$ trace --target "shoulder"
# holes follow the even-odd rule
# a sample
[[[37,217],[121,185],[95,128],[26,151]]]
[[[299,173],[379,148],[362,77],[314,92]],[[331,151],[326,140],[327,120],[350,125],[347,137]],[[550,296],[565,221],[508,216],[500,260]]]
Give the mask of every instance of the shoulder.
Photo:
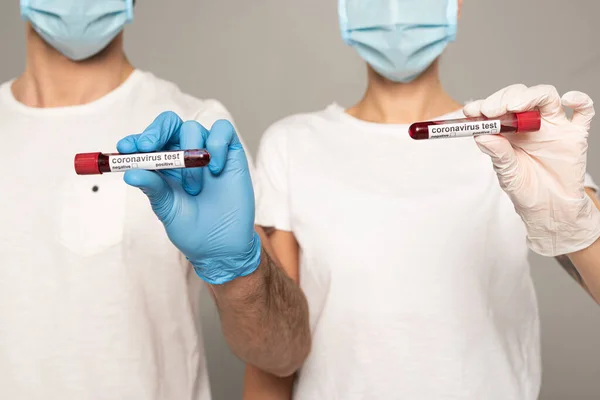
[[[331,129],[333,125],[337,123],[335,115],[331,106],[323,110],[315,112],[295,114],[279,120],[269,126],[265,132],[261,139],[261,145],[277,144],[282,146],[284,142],[292,141],[298,139],[306,139],[312,135],[317,135],[323,132]]]
[[[9,90],[11,86],[14,81],[14,79],[10,79],[12,80],[5,81],[0,83],[0,91],[3,92]]]
[[[214,99],[201,99],[183,91],[177,84],[160,78],[149,72],[143,71],[136,71],[140,76],[138,93],[144,95],[142,101],[146,101],[161,111],[172,111],[178,114],[182,119],[187,120],[194,119],[203,124],[206,124],[208,128],[218,119],[225,119],[232,120],[231,114],[222,103]]]

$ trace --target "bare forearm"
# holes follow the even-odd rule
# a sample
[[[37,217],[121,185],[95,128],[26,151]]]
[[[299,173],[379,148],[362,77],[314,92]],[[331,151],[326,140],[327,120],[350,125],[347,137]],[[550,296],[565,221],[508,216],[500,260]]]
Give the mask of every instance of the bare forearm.
[[[221,318],[222,328],[226,339],[233,352],[244,361],[276,376],[288,376],[293,374],[301,365],[310,350],[311,338],[308,319],[308,307],[305,297],[298,285],[276,266],[263,248],[261,265],[255,272],[245,277],[238,278],[223,285],[211,286]]]
[[[556,257],[557,259],[566,272],[575,280],[600,304],[600,239],[587,248],[573,254]],[[600,208],[600,200],[597,195],[592,189],[586,188],[586,193],[593,201],[597,208]]]
[[[576,268],[576,274],[578,274],[580,283],[600,305],[600,240],[598,240],[588,248],[569,255],[569,259]]]
[[[271,375],[264,372],[251,365],[247,365],[244,380],[244,385],[243,400],[291,400],[292,396],[295,375],[282,378]]]

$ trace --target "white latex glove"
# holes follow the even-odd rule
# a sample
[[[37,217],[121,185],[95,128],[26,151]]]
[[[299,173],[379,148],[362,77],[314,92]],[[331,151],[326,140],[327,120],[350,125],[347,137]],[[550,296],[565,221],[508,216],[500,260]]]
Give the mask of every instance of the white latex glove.
[[[540,132],[494,135],[482,135],[475,138],[479,148],[491,158],[501,186],[511,199],[526,226],[528,235],[528,246],[537,253],[546,256],[555,256],[571,253],[588,247],[600,237],[600,213],[584,190],[588,142],[588,131],[595,112],[591,98],[582,92],[568,92],[561,99],[554,86],[542,85],[529,88],[523,85],[513,85],[501,90],[484,100],[479,100],[467,105],[463,110],[467,117],[484,116],[494,118],[509,112],[520,112],[538,109],[542,117]],[[574,110],[571,121],[567,118],[563,105]]]

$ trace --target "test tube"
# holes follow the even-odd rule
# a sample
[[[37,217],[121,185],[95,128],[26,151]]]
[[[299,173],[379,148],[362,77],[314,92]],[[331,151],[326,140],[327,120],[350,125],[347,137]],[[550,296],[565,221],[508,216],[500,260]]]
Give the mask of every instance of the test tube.
[[[99,152],[91,153],[80,153],[75,155],[74,164],[75,170],[78,175],[94,175],[113,172],[123,172],[127,170],[137,169],[154,170],[189,168],[203,167],[209,164],[210,160],[210,155],[206,149],[192,149],[190,150],[183,150],[142,153],[123,154],[117,153],[103,153]]]
[[[480,135],[507,133],[522,133],[539,131],[541,124],[541,117],[539,111],[528,111],[517,113],[508,113],[502,116],[495,118],[488,118],[484,116],[449,120],[428,121],[413,123],[409,128],[409,133],[412,139],[418,140],[429,139],[464,137],[468,137]]]

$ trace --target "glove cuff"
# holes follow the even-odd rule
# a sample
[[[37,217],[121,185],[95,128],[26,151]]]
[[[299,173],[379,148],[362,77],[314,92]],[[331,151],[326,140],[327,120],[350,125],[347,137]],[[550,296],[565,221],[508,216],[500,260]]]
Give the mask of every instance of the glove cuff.
[[[600,212],[591,199],[586,196],[584,199],[571,202],[571,204],[565,204],[563,209],[553,211],[547,221],[524,221],[528,231],[527,241],[528,247],[534,252],[543,256],[554,257],[569,254],[587,248],[600,238]]]
[[[247,252],[235,256],[225,255],[221,257],[217,257],[205,258],[201,260],[189,260],[198,276],[206,282],[210,284],[217,285],[224,284],[237,278],[249,275],[258,269],[261,261],[261,239],[255,231],[250,248]]]

